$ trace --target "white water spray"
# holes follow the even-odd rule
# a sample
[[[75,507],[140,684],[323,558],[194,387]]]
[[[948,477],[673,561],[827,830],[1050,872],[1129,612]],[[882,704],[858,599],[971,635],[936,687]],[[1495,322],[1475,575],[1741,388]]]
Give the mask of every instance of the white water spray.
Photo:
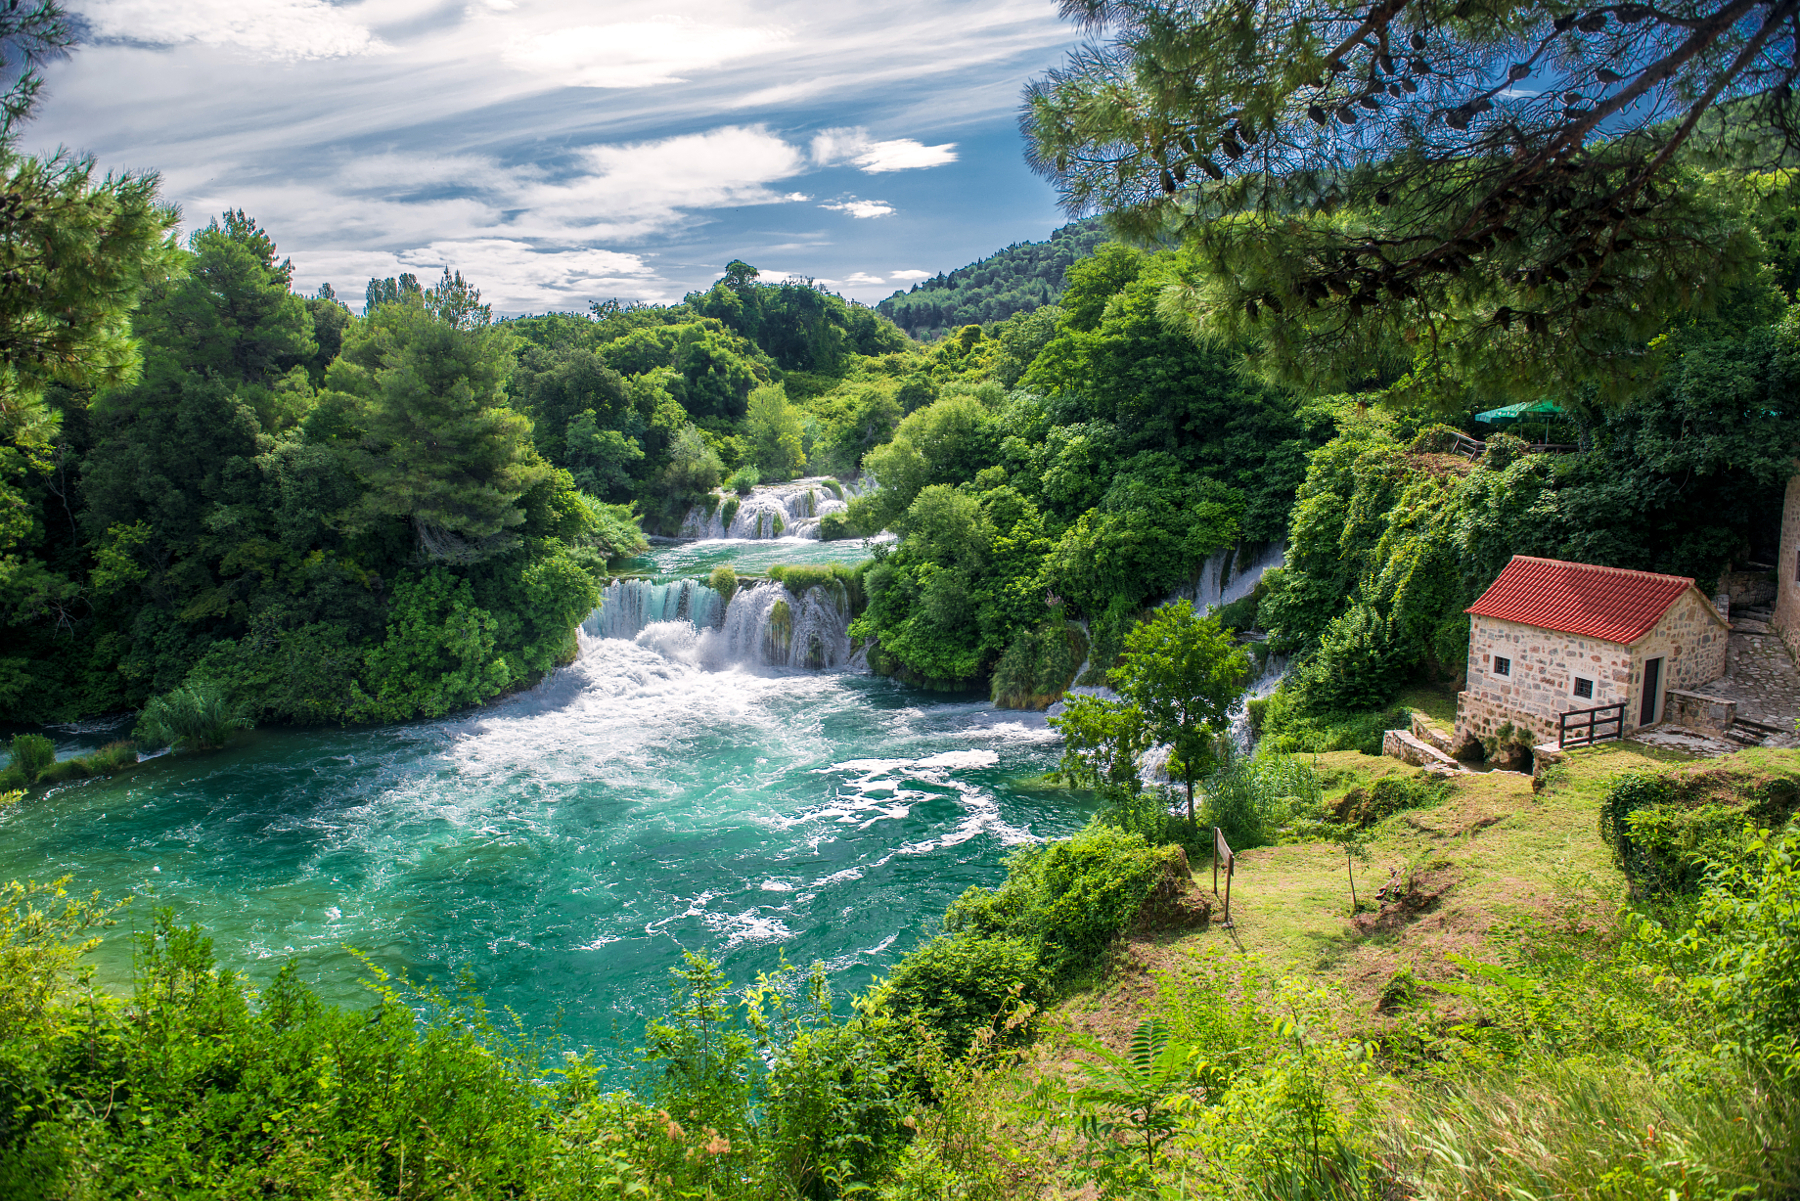
[[[768,539],[784,537],[818,540],[820,519],[830,514],[846,512],[849,500],[872,489],[872,481],[848,484],[826,477],[812,477],[786,483],[756,486],[747,497],[719,491],[689,510],[681,529],[681,537],[704,539]]]

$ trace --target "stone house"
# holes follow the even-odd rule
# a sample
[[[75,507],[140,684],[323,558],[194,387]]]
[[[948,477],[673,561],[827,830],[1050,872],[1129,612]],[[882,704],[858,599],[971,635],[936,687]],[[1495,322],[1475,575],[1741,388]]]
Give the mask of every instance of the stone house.
[[[1516,555],[1485,593],[1469,609],[1471,624],[1466,687],[1459,695],[1454,745],[1463,754],[1508,722],[1533,744],[1558,741],[1561,714],[1622,703],[1624,732],[1662,721],[1669,690],[1690,690],[1725,674],[1729,641],[1729,623],[1689,578]]]
[[[1771,625],[1796,657],[1800,657],[1800,475],[1796,475],[1787,482],[1782,516],[1780,547],[1776,565],[1776,596]]]

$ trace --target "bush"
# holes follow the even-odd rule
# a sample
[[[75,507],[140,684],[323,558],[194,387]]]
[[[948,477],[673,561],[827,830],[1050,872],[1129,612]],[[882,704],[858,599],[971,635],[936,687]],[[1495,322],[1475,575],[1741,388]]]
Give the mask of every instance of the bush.
[[[938,936],[905,956],[874,994],[874,1001],[903,1026],[917,1022],[954,1055],[966,1050],[981,1031],[1001,1029],[1011,1006],[1020,1001],[1041,1005],[1054,997],[1054,974],[1045,963],[1035,940],[965,931]]]
[[[1007,857],[1008,878],[995,889],[970,888],[947,909],[944,927],[953,933],[970,930],[987,935],[1022,938],[1042,945],[1044,961],[1060,975],[1092,963],[1135,918],[1156,882],[1170,870],[1172,849],[1154,848],[1140,835],[1092,823],[1071,838],[1043,845],[1020,847]]]
[[[736,497],[726,498],[722,505],[720,512],[721,528],[727,535],[740,508],[741,503]]]
[[[753,489],[761,483],[760,473],[756,466],[747,464],[736,470],[726,482],[726,486],[736,492],[740,497],[750,495]]]
[[[844,607],[847,615],[854,616],[861,613],[866,606],[866,597],[863,574],[859,568],[839,564],[809,565],[774,565],[769,568],[767,574],[770,579],[780,583],[796,597],[802,596],[813,587],[823,587]]]
[[[1087,640],[1079,627],[1053,614],[1036,628],[1022,631],[1006,649],[994,671],[991,689],[992,704],[1000,708],[1041,710],[1053,703],[1071,686],[1087,652]]]
[[[208,680],[188,683],[163,696],[152,698],[143,711],[133,736],[150,746],[170,746],[179,750],[202,750],[222,747],[232,731],[250,728],[251,722],[241,709],[229,702],[223,690]]]
[[[1260,751],[1314,754],[1353,749],[1369,755],[1381,755],[1385,730],[1408,727],[1411,713],[1402,706],[1355,711],[1307,710],[1286,684],[1270,696],[1248,704],[1253,724],[1260,727]]]
[[[739,585],[738,578],[734,568],[729,565],[720,565],[713,570],[709,578],[709,587],[721,596],[727,605],[734,597]]]
[[[1423,771],[1414,773],[1383,776],[1367,787],[1352,788],[1330,804],[1329,811],[1332,819],[1349,826],[1366,827],[1394,813],[1404,810],[1430,807],[1440,803],[1449,793],[1449,782]]]
[[[10,746],[11,765],[19,770],[27,783],[36,783],[55,762],[55,743],[45,735],[31,734],[18,734],[12,738]]]
[[[1700,764],[1624,774],[1613,780],[1600,805],[1599,832],[1638,896],[1661,897],[1693,892],[1704,884],[1711,868],[1735,863],[1746,827],[1779,828],[1800,808],[1800,772],[1783,768],[1768,769]]]
[[[867,532],[851,513],[830,513],[823,516],[820,520],[818,528],[821,541],[835,541],[867,536]]]
[[[85,760],[79,757],[73,757],[69,759],[54,763],[39,776],[39,782],[53,784],[88,778],[94,774]]]
[[[1315,813],[1321,804],[1321,785],[1310,766],[1291,755],[1270,752],[1253,758],[1229,753],[1222,764],[1204,783],[1205,798],[1201,813],[1201,825],[1218,827],[1234,852],[1275,843],[1281,826],[1295,813]]]

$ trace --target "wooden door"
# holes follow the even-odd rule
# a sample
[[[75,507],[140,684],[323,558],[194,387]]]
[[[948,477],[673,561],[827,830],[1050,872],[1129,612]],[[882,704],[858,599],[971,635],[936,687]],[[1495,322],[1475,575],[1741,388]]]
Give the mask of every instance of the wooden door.
[[[1650,725],[1655,721],[1660,690],[1660,676],[1663,663],[1663,658],[1647,659],[1644,665],[1644,684],[1639,725],[1644,726]]]

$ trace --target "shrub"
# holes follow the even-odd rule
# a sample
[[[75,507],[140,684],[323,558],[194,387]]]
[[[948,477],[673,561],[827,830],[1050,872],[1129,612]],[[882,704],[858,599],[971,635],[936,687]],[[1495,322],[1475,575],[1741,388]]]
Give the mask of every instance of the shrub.
[[[1321,753],[1355,749],[1367,755],[1381,755],[1385,730],[1407,727],[1411,714],[1403,707],[1341,711],[1304,709],[1294,691],[1284,685],[1269,697],[1249,704],[1252,722],[1260,725],[1260,750],[1290,753]]]
[[[1366,827],[1394,813],[1404,810],[1431,807],[1441,802],[1449,793],[1449,782],[1423,771],[1384,776],[1365,787],[1352,788],[1329,805],[1329,812],[1334,819],[1348,826]]]
[[[738,578],[734,568],[729,565],[720,565],[713,570],[709,578],[709,587],[721,596],[727,605],[738,590]]]
[[[18,734],[12,738],[10,746],[11,765],[19,769],[28,784],[38,781],[55,762],[55,743],[47,736],[35,734]]]
[[[1599,836],[1611,847],[1615,861],[1640,896],[1658,897],[1691,892],[1702,886],[1711,868],[1734,862],[1744,841],[1741,833],[1748,826],[1780,828],[1800,806],[1800,772],[1710,765],[1694,765],[1624,774],[1613,780],[1600,805]]]
[[[163,696],[152,698],[143,711],[134,733],[140,741],[153,746],[167,745],[179,750],[220,748],[233,731],[250,727],[251,723],[239,708],[228,701],[223,690],[209,681],[193,681]]]
[[[831,513],[821,517],[818,528],[821,541],[834,541],[866,536],[867,532],[851,513]]]
[[[832,493],[834,497],[840,501],[845,499],[844,489],[841,483],[835,479],[827,479],[823,481],[823,486]]]
[[[110,774],[136,765],[138,761],[138,752],[134,743],[127,741],[115,741],[86,757],[88,764],[95,774]]]
[[[720,512],[721,527],[724,532],[728,534],[740,507],[741,502],[735,497],[725,499]]]
[[[753,490],[761,481],[760,474],[756,466],[747,464],[738,468],[726,482],[726,486],[734,491],[741,497],[750,495]]]
[[[986,934],[971,929],[938,936],[904,957],[887,980],[875,992],[875,1001],[903,1025],[918,1022],[954,1054],[966,1049],[981,1031],[999,1029],[1015,1001],[1044,1005],[1054,996],[1054,974],[1042,960],[1039,946],[1033,939]]]
[[[861,613],[866,606],[866,597],[863,574],[859,568],[838,564],[808,565],[774,565],[769,568],[767,574],[770,579],[780,583],[796,597],[803,596],[810,588],[823,587],[832,594],[851,616]]]
[[[993,673],[991,697],[995,707],[1019,709],[1043,709],[1059,698],[1072,683],[1087,653],[1087,640],[1079,627],[1054,614],[1037,627],[1020,632],[1006,649]]]
[[[1092,823],[1069,839],[1043,845],[1020,847],[1007,857],[1008,878],[995,889],[970,888],[947,909],[944,926],[953,933],[969,930],[988,935],[1025,938],[1042,945],[1045,962],[1061,975],[1092,962],[1132,923],[1156,882],[1170,870],[1172,848],[1154,848],[1140,835]]]
[[[1321,801],[1321,784],[1310,766],[1289,754],[1272,753],[1251,757],[1228,753],[1222,764],[1205,782],[1205,799],[1201,814],[1201,825],[1218,827],[1234,851],[1275,843],[1279,829],[1293,813],[1316,813]]]
[[[60,783],[87,778],[94,774],[85,760],[80,757],[73,757],[69,759],[54,763],[39,776],[39,781],[48,784]]]
[[[1528,442],[1518,436],[1502,432],[1489,435],[1486,440],[1486,449],[1480,459],[1483,466],[1496,471],[1504,470],[1527,452]]]

